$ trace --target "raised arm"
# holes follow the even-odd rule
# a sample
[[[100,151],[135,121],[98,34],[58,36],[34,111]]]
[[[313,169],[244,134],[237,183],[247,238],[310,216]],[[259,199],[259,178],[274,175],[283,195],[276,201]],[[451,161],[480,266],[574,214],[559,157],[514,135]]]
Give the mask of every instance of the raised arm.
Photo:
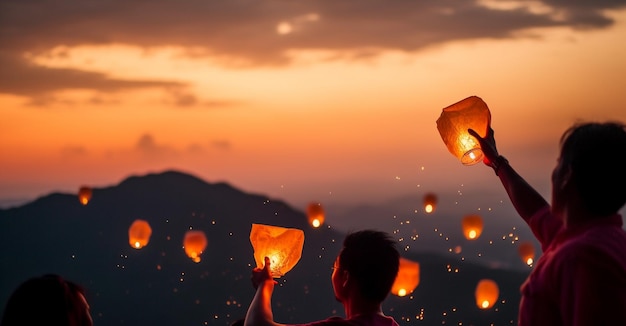
[[[265,257],[265,261],[264,268],[254,268],[252,274],[252,281],[253,285],[256,289],[255,295],[248,309],[245,319],[244,326],[277,326],[281,325],[273,321],[273,314],[271,304],[271,299],[276,282],[272,278],[270,270],[270,261],[268,257]]]
[[[512,168],[507,159],[499,154],[496,145],[493,128],[489,127],[487,134],[484,138],[479,136],[473,129],[468,129],[469,133],[477,139],[485,156],[483,162],[488,166],[492,167],[499,178],[513,205],[520,216],[526,221],[535,213],[550,204]]]

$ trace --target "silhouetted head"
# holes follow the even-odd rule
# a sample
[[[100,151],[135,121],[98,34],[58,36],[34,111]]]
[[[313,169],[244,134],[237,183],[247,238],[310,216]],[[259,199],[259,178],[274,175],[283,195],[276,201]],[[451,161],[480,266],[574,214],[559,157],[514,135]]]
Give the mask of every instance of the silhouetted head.
[[[75,283],[65,280],[57,275],[50,274],[39,277],[32,278],[22,283],[11,295],[5,307],[0,326],[58,325],[63,326],[92,326],[93,322],[89,310],[89,306],[85,298],[83,289]]]
[[[596,216],[606,216],[616,213],[626,202],[626,126],[619,122],[589,122],[576,124],[565,131],[560,140],[560,155],[557,166],[552,173],[553,191],[552,206],[558,212],[571,198],[564,189],[571,186],[578,192],[582,206],[590,213]]]
[[[332,278],[335,294],[338,300],[343,302],[344,297],[349,294],[347,288],[353,288],[360,296],[368,301],[380,303],[386,298],[390,291],[398,272],[400,256],[393,239],[386,233],[373,230],[365,230],[347,234],[343,244],[343,248],[336,259]]]

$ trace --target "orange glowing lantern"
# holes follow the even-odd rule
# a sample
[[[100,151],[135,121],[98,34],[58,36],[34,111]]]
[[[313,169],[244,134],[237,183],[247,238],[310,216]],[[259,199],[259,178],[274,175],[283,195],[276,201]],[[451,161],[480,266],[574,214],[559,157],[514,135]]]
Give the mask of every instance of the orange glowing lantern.
[[[462,225],[463,233],[466,239],[470,240],[474,240],[478,238],[481,234],[483,229],[483,221],[480,215],[466,215],[462,221]]]
[[[189,258],[191,258],[194,262],[199,263],[202,259],[200,257],[207,245],[208,241],[204,232],[200,230],[190,230],[185,233],[183,243],[185,252]]]
[[[148,222],[144,220],[140,219],[136,219],[131,225],[128,230],[129,243],[132,248],[139,249],[145,247],[148,243],[152,234],[152,230]]]
[[[473,129],[482,137],[486,136],[491,120],[491,115],[488,107],[482,99],[476,96],[471,96],[456,103],[444,108],[440,116],[437,121],[437,127],[440,134],[449,151],[465,165],[472,165],[483,160],[483,154],[479,144],[475,138],[468,133],[468,129]]]
[[[401,297],[409,294],[413,292],[418,285],[420,280],[420,267],[419,263],[400,257],[398,274],[392,286],[391,291],[394,294]]]
[[[424,211],[427,213],[431,213],[435,210],[437,202],[437,197],[436,195],[432,193],[428,193],[423,197]]]
[[[535,256],[535,252],[534,247],[532,243],[528,241],[524,242],[521,242],[518,246],[518,252],[523,262],[530,266],[531,265],[533,264]]]
[[[311,202],[307,207],[307,212],[308,220],[311,225],[316,228],[320,226],[324,223],[325,217],[324,210],[321,204],[316,202]]]
[[[79,188],[78,197],[79,200],[82,205],[87,205],[90,200],[92,196],[92,190],[91,188],[86,186],[83,186]]]
[[[304,232],[298,229],[258,224],[252,224],[250,235],[250,240],[254,250],[254,256],[257,267],[264,268],[264,258],[268,257],[270,260],[271,273],[274,278],[278,278],[284,275],[294,267],[300,259],[304,242]]]
[[[497,284],[495,281],[488,279],[483,279],[478,282],[475,291],[475,297],[477,306],[481,309],[489,309],[494,305],[498,298],[499,294],[499,289]]]

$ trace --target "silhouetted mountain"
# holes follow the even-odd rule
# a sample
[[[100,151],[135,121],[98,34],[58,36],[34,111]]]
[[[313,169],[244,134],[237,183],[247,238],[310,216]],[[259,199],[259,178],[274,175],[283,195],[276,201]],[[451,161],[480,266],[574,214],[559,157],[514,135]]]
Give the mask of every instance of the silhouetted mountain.
[[[340,248],[344,235],[328,227],[314,229],[308,225],[304,213],[287,205],[282,201],[240,191],[225,183],[211,184],[190,175],[174,171],[130,177],[116,186],[93,189],[93,197],[86,207],[80,204],[75,194],[51,194],[19,207],[0,210],[0,305],[4,306],[11,292],[25,279],[47,273],[57,273],[86,286],[95,325],[227,325],[244,316],[254,292],[250,282],[250,273],[255,264],[249,235],[252,222],[301,229],[305,231],[305,243],[301,260],[292,271],[280,279],[273,298],[274,316],[277,321],[285,323],[306,322],[344,314],[342,306],[334,300],[330,278],[333,261]],[[391,295],[384,305],[385,312],[395,317],[401,324],[442,325],[515,325],[520,286],[527,273],[493,269],[434,254],[405,252],[404,257],[420,262],[422,280],[412,296],[398,297]],[[475,306],[474,288],[481,278],[493,278],[500,286],[500,301],[491,310],[480,310]],[[190,229],[205,231],[209,243],[199,263],[195,263],[185,255],[182,245],[184,233]],[[149,245],[139,250],[133,249],[128,243],[128,228],[135,219],[147,219],[153,230]]]

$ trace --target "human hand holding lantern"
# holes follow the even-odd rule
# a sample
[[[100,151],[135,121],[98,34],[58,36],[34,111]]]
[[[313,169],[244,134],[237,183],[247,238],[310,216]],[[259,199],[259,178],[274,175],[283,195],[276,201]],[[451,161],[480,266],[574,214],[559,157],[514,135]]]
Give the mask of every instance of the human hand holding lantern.
[[[263,269],[267,266],[269,266],[270,273],[273,278],[278,278],[290,271],[297,263],[300,260],[304,242],[304,231],[297,229],[258,224],[252,224],[250,235],[250,240],[254,250],[254,257],[258,269]],[[267,257],[269,260],[269,264],[265,264]]]

